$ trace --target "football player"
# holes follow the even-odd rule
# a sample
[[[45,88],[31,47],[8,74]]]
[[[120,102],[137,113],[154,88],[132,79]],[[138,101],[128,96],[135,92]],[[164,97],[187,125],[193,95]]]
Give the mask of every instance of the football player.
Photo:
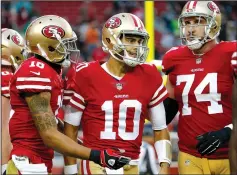
[[[231,173],[234,174],[236,174],[237,172],[237,141],[236,143],[237,137],[237,82],[235,79],[235,82],[233,90],[233,97],[232,101],[233,107],[233,129],[231,137],[230,146],[230,155],[229,153],[230,161]],[[234,52],[233,56],[232,54],[232,59],[231,61],[234,72],[235,78],[237,77],[237,52]]]
[[[1,50],[1,99],[2,105],[1,103],[2,115],[2,161],[2,173],[4,173],[6,169],[9,158],[10,153],[12,146],[10,139],[9,131],[8,129],[8,125],[10,114],[10,97],[9,86],[10,80],[13,74],[24,59],[26,55],[24,55],[25,51],[24,39],[22,37],[17,31],[11,29],[5,28],[1,30],[2,35]]]
[[[62,93],[61,64],[67,58],[74,62],[78,56],[79,51],[76,47],[75,42],[77,38],[70,25],[64,18],[53,15],[47,15],[35,19],[28,27],[25,35],[26,45],[34,55],[25,61],[11,79],[10,92],[11,99],[10,102],[12,107],[11,116],[9,123],[9,129],[13,148],[11,152],[11,159],[8,163],[7,174],[44,174],[51,173],[53,155],[55,150],[63,154],[93,161],[103,166],[116,169],[121,167],[129,161],[129,158],[120,156],[120,152],[114,149],[100,150],[94,150],[81,146],[57,130],[57,119],[55,118],[61,105]],[[114,164],[108,164],[108,161],[112,161]]]
[[[180,34],[183,46],[171,48],[164,56],[163,61],[163,71],[168,75],[167,88],[171,98],[174,98],[178,103],[180,113],[178,126],[179,146],[180,150],[178,164],[180,174],[230,174],[228,155],[228,142],[230,138],[232,126],[232,107],[231,100],[232,96],[233,74],[231,66],[231,57],[237,46],[236,41],[232,42],[218,42],[217,40],[221,27],[221,13],[217,5],[211,1],[188,1],[185,5],[179,18]]]
[[[67,78],[67,84],[71,84],[69,91],[73,91],[73,95],[66,107],[65,116],[65,134],[76,141],[79,125],[82,124],[83,138],[83,145],[95,149],[111,148],[116,147],[123,150],[123,155],[132,158],[130,164],[125,166],[116,172],[111,171],[87,160],[82,160],[79,173],[84,174],[111,174],[115,173],[124,174],[139,174],[138,167],[138,161],[145,118],[149,115],[153,126],[156,150],[159,156],[159,163],[161,167],[160,174],[169,174],[169,168],[171,161],[171,146],[169,134],[167,129],[165,111],[163,102],[168,96],[167,91],[162,82],[162,78],[155,65],[143,64],[147,58],[148,50],[147,44],[149,36],[141,20],[135,15],[128,13],[121,13],[111,17],[104,25],[102,31],[102,42],[104,51],[109,52],[110,57],[107,62],[101,63],[97,61],[88,63],[82,63],[77,65],[75,69],[75,75]],[[66,170],[71,166],[71,173],[77,173],[76,159],[65,157]]]

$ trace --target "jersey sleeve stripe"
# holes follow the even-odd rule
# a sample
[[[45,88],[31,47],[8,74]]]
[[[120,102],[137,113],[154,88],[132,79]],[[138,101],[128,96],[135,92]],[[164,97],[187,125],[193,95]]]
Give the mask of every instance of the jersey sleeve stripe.
[[[8,93],[2,93],[2,95],[6,97],[10,97],[10,94]]]
[[[47,82],[51,82],[49,78],[45,78],[31,77],[20,77],[16,79],[18,80],[16,81],[36,81]]]
[[[159,93],[164,87],[163,83],[156,91],[153,96],[152,99],[153,101],[156,97],[157,99],[157,96]]]
[[[85,103],[84,98],[80,95],[74,92],[74,97],[78,98],[79,99],[84,103]]]
[[[232,58],[237,57],[237,51],[233,53]]]
[[[9,90],[9,89],[8,85],[7,87],[1,87],[1,90],[4,91]]]
[[[65,96],[64,95],[63,100],[69,100],[73,97],[71,96]]]
[[[166,95],[168,94],[167,90],[166,90],[160,95],[159,96],[159,97],[149,103],[150,106],[156,103]]]
[[[66,94],[70,94],[75,92],[72,90],[64,90],[65,95]]]
[[[37,85],[20,85],[15,87],[18,89],[45,89],[50,90],[53,88],[51,86],[47,86]]]
[[[231,60],[231,64],[233,65],[237,65],[237,60]]]
[[[78,103],[72,99],[70,101],[71,105],[72,104],[78,108],[82,109],[83,111],[85,108],[86,107]],[[69,105],[70,105],[70,104],[69,103]]]

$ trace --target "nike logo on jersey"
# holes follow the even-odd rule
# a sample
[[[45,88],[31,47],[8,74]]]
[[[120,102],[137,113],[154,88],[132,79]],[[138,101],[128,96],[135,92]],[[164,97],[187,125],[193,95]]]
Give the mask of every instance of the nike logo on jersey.
[[[40,74],[40,72],[29,71],[32,72],[34,74],[39,76]]]

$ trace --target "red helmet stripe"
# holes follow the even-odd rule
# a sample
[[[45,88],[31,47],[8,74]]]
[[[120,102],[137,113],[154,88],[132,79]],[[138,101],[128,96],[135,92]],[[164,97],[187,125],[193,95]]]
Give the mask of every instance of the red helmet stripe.
[[[193,9],[197,8],[196,7],[197,1],[194,1],[193,5]]]
[[[187,5],[187,9],[189,9],[189,8],[191,1],[189,1]]]
[[[138,27],[138,24],[136,18],[132,15],[131,15],[135,25],[135,27]]]
[[[143,31],[144,28],[141,20],[139,20],[140,24],[140,27]]]

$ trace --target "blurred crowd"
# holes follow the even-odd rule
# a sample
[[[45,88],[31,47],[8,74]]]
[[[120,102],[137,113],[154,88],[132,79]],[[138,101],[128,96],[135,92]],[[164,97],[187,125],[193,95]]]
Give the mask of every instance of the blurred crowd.
[[[53,14],[61,16],[67,19],[72,26],[78,37],[78,46],[81,51],[81,61],[102,60],[107,59],[107,54],[102,51],[101,44],[101,30],[102,26],[107,19],[114,14],[121,12],[127,12],[135,14],[144,21],[144,1],[101,1],[97,2],[89,1],[14,1],[2,1],[2,14],[1,18],[2,24],[2,28],[11,28],[17,30],[23,35],[29,23],[36,18],[42,15]],[[155,59],[162,59],[163,54],[173,46],[180,45],[178,23],[177,19],[186,1],[181,1],[177,2],[173,1],[168,2],[162,1],[157,1],[154,3],[155,9]],[[219,6],[222,13],[222,30],[219,39],[222,40],[234,40],[236,37],[236,29],[235,29],[237,18],[237,13],[235,9],[237,8],[237,3],[233,1],[216,1],[217,5]]]

